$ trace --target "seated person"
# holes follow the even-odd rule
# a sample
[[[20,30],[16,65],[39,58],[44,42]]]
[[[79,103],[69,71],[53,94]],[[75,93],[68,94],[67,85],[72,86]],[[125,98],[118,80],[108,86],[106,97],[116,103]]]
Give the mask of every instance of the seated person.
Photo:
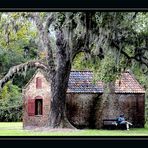
[[[122,124],[126,124],[126,127],[128,131],[129,129],[129,125],[131,125],[133,124],[125,120],[124,115],[123,113],[122,115],[120,115],[117,119],[117,124],[121,125]]]

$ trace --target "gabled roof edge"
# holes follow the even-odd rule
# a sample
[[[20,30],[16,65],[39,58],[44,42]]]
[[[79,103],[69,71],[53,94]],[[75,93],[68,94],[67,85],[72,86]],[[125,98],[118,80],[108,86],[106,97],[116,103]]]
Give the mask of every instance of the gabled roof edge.
[[[141,89],[145,92],[145,89],[144,88],[139,82],[136,78],[132,71],[130,70],[125,71],[128,72],[137,83]]]
[[[38,68],[33,75],[28,82],[22,89],[23,90],[27,88],[27,87],[31,82],[39,71],[40,72],[44,75],[44,73],[42,69],[40,68]]]

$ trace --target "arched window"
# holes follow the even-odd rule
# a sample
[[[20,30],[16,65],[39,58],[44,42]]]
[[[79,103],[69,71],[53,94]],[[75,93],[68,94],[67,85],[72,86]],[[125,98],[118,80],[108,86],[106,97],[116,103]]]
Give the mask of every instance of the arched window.
[[[36,88],[42,88],[42,79],[39,77],[37,77],[36,80]]]

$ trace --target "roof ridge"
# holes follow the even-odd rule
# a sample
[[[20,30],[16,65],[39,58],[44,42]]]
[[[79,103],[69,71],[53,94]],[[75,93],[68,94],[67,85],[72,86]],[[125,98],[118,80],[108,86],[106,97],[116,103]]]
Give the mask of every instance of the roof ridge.
[[[44,71],[40,68],[39,67],[36,71],[35,69],[35,72],[31,78],[28,82],[22,89],[26,89],[27,87],[36,75],[39,71],[40,72],[42,73]]]
[[[146,92],[145,91],[144,89],[139,82],[135,77],[135,76],[130,69],[126,71],[122,73],[121,73],[123,78],[128,81],[128,79],[125,75],[124,77],[124,74],[129,74],[130,77],[131,75],[131,77],[136,84],[141,90],[142,91]],[[134,88],[132,88],[129,84],[128,82],[127,85],[131,90],[133,92],[134,92]],[[122,83],[126,84],[123,80]],[[121,77],[121,79],[122,79],[122,78]]]
[[[133,79],[134,81],[135,79],[135,81],[141,89],[143,89],[144,92],[144,89],[140,83],[136,78],[132,71],[133,70],[128,69],[127,71],[126,69],[126,73],[129,73]]]

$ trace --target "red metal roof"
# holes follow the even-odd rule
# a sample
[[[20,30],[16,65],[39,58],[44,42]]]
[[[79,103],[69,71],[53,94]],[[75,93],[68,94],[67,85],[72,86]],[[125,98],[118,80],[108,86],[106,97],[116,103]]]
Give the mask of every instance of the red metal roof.
[[[71,71],[69,80],[67,93],[103,93],[103,82],[100,81],[95,84],[93,82],[93,72],[89,71]],[[119,80],[116,80],[115,85],[115,93],[145,93],[144,89],[142,87],[130,72],[126,72],[121,75],[120,83]]]

